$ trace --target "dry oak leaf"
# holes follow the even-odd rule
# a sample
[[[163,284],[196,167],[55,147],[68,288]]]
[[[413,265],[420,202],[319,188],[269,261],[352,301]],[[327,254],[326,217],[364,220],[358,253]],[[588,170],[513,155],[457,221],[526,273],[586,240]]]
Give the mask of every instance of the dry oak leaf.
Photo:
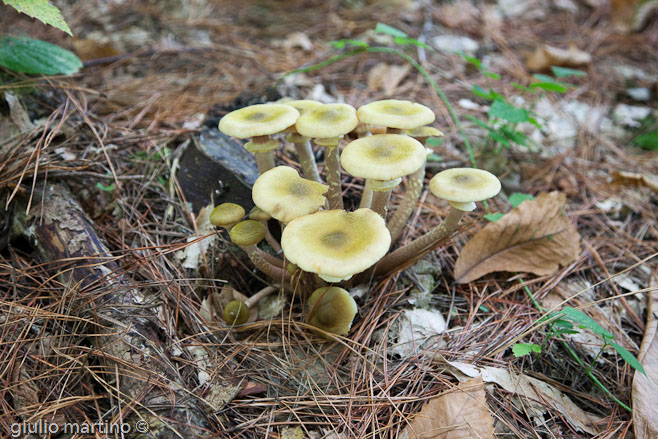
[[[580,236],[565,214],[566,196],[558,192],[539,194],[534,200],[526,200],[518,207],[512,210],[496,222],[490,223],[481,230],[464,246],[455,264],[454,276],[458,283],[466,283],[477,279],[486,274],[499,271],[520,272],[527,272],[539,275],[547,275],[556,272],[560,265],[564,266],[576,260],[580,253]]]
[[[386,96],[391,96],[408,73],[410,71],[411,65],[410,64],[398,65],[391,65],[384,63],[379,63],[369,72],[367,82],[369,90],[376,91],[383,90]]]
[[[632,172],[620,171],[615,171],[612,176],[612,184],[618,184],[649,187],[654,193],[658,194],[658,177],[650,175]]]
[[[400,434],[398,439],[494,439],[493,419],[487,405],[482,375],[459,384],[452,392],[433,399],[427,403]]]

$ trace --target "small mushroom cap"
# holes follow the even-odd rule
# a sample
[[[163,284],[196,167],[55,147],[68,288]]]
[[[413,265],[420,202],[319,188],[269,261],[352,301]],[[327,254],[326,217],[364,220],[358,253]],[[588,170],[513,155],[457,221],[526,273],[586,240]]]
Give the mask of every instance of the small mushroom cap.
[[[239,300],[233,300],[228,303],[224,308],[223,317],[227,324],[234,325],[240,325],[247,322],[249,318],[249,310],[245,303]]]
[[[289,105],[295,108],[300,114],[300,116],[324,104],[314,100],[294,100],[286,102],[285,101],[285,105]]]
[[[312,213],[325,205],[326,199],[323,194],[328,192],[329,186],[300,177],[295,169],[285,166],[278,166],[267,171],[257,178],[252,188],[252,197],[255,204],[274,218],[285,223],[289,222],[298,217]]]
[[[284,104],[258,104],[233,111],[225,115],[219,122],[219,130],[223,133],[230,136],[243,139],[274,134],[279,132],[294,124],[299,117],[299,113],[294,107]]]
[[[231,241],[237,245],[242,246],[249,246],[257,244],[264,239],[266,233],[266,229],[264,224],[258,221],[252,220],[246,220],[240,222],[233,227],[229,233]]]
[[[228,227],[240,221],[245,216],[245,211],[243,207],[234,203],[222,203],[213,209],[210,214],[210,221],[214,226],[221,227]]]
[[[460,204],[466,210],[472,210],[474,201],[481,201],[495,196],[500,192],[501,188],[500,182],[496,176],[487,171],[473,168],[451,168],[443,171],[434,176],[430,181],[429,187],[431,192],[439,198],[449,201],[453,207],[459,208]]]
[[[271,215],[263,210],[257,206],[255,206],[250,210],[249,215],[248,214],[249,218],[250,219],[258,221],[267,221],[271,219]]]
[[[404,131],[406,135],[416,138],[439,137],[444,137],[444,133],[437,129],[433,127],[429,126],[423,126],[412,129]]]
[[[379,134],[358,139],[351,142],[345,147],[341,154],[341,164],[346,171],[356,177],[379,180],[393,180],[412,173],[419,169],[426,160],[426,154],[425,149],[421,143],[409,136],[394,134]]]
[[[391,99],[372,102],[362,106],[357,111],[358,117],[360,122],[373,125],[377,125],[400,129],[412,129],[421,126],[431,124],[435,119],[434,112],[426,106],[406,100],[395,100]]]
[[[297,120],[296,126],[298,133],[304,136],[314,138],[334,138],[339,137],[352,131],[358,124],[358,120],[355,109],[349,105],[345,104],[323,104],[304,114]]]
[[[306,321],[312,325],[325,331],[340,335],[345,335],[349,332],[354,318],[358,311],[357,304],[348,292],[342,288],[333,286],[329,287],[323,287],[315,290],[307,300],[307,306]]]
[[[287,225],[282,234],[281,245],[286,258],[303,270],[336,279],[346,279],[371,267],[385,255],[390,247],[391,237],[382,217],[370,209],[363,208],[352,212],[341,210],[326,210],[294,219]]]

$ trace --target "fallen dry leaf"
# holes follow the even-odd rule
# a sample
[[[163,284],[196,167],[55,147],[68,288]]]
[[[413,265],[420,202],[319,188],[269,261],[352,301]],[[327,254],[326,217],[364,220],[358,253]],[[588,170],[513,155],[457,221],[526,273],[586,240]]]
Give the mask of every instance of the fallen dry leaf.
[[[454,391],[435,398],[425,405],[398,437],[401,439],[494,439],[493,419],[487,405],[482,375],[473,379],[460,383]]]
[[[477,367],[470,364],[458,362],[449,362],[439,356],[436,360],[449,366],[448,371],[461,381],[465,380],[465,376],[470,378],[481,377],[485,383],[495,383],[507,391],[523,398],[523,405],[538,425],[545,425],[542,414],[551,408],[560,412],[566,421],[579,430],[594,435],[599,432],[595,424],[598,420],[595,416],[585,412],[566,396],[556,388],[545,382],[522,374],[512,374],[505,369],[493,367]]]
[[[518,207],[512,210],[496,222],[490,223],[477,233],[463,248],[455,266],[454,277],[460,283],[467,283],[489,273],[499,271],[528,272],[540,275],[547,275],[557,271],[560,265],[564,266],[575,260],[580,253],[579,241],[580,237],[575,228],[565,214],[566,196],[558,192],[539,194],[534,200],[526,200]]]
[[[411,64],[397,65],[391,65],[384,63],[379,63],[369,72],[367,82],[369,90],[376,91],[383,90],[386,95],[389,96],[393,94],[400,83],[408,73],[411,67]]]
[[[644,368],[646,376],[636,371],[633,382],[632,396],[634,432],[636,439],[649,439],[658,437],[658,290],[658,272],[655,272],[650,284],[654,290],[649,292],[646,329],[638,357]]]
[[[548,70],[551,66],[570,67],[581,67],[590,63],[593,60],[590,54],[579,49],[574,45],[570,45],[566,50],[544,44],[535,50],[535,52],[530,56],[526,62],[526,67],[532,71],[541,71]]]
[[[112,57],[120,55],[120,51],[109,41],[101,41],[90,38],[83,39],[73,38],[72,43],[74,51],[82,61],[87,61]]]
[[[613,184],[617,184],[638,186],[642,186],[650,188],[654,193],[658,194],[658,177],[650,175],[646,175],[638,173],[621,171],[614,171],[612,179]]]

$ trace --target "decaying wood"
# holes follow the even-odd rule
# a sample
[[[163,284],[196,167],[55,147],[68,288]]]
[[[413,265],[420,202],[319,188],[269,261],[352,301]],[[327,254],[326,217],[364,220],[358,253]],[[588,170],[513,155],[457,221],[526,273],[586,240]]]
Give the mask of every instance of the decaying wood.
[[[169,361],[158,339],[161,329],[157,319],[157,299],[132,287],[127,275],[121,273],[120,267],[94,229],[92,222],[80,207],[67,187],[61,184],[47,184],[38,196],[29,215],[16,215],[13,228],[32,241],[43,259],[64,284],[70,288],[69,294],[79,295],[74,301],[80,309],[79,313],[92,320],[101,328],[94,340],[93,354],[101,358],[106,373],[101,376],[106,388],[121,400],[125,420],[145,420],[151,427],[151,433],[142,437],[176,438],[203,437],[208,430],[204,404],[189,391],[175,368]]]

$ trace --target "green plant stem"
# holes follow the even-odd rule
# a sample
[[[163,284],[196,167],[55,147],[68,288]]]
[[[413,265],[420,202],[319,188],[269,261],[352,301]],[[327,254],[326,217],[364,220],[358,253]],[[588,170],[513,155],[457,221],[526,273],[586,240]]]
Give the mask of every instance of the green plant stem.
[[[594,383],[598,387],[610,398],[620,406],[631,413],[632,409],[617,398],[593,375],[592,370],[593,365],[607,344],[604,339],[604,345],[602,349],[589,367],[584,370],[586,374]],[[585,364],[575,351],[572,349],[564,339],[560,338],[558,339],[562,344],[563,346],[580,366],[585,367]],[[523,286],[526,293],[531,299],[538,312],[545,312],[521,277],[519,281]]]

